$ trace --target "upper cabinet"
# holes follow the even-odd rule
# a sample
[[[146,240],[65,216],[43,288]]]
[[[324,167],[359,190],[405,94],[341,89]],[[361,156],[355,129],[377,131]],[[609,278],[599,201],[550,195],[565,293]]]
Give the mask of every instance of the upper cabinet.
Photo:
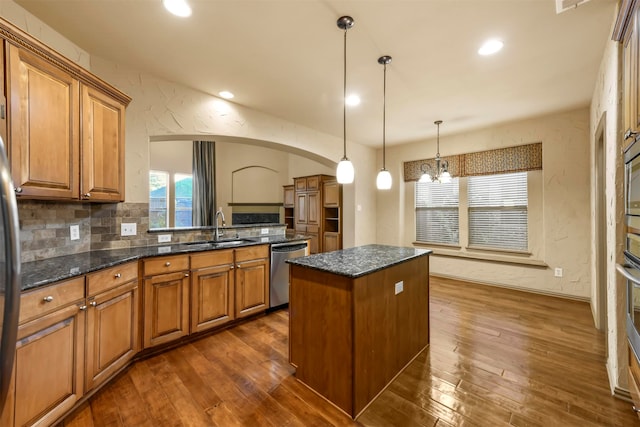
[[[0,36],[3,40],[6,106],[7,122],[2,130],[6,130],[8,151],[17,197],[41,199],[78,200],[115,202],[124,200],[124,149],[125,109],[131,100],[129,97],[0,18]],[[4,104],[0,109],[0,117],[4,117]]]
[[[623,97],[623,147],[627,147],[634,141],[640,137],[640,105],[639,82],[640,67],[639,44],[640,39],[638,25],[640,24],[637,11],[639,2],[635,0],[624,0],[621,5],[619,14],[614,30],[613,38],[621,42],[623,47],[623,64],[622,69],[624,94]]]

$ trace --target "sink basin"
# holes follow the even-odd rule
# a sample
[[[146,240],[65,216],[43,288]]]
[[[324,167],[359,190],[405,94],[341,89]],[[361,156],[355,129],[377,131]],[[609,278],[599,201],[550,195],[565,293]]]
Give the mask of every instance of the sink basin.
[[[210,242],[216,247],[217,247],[235,246],[252,242],[254,240],[239,238],[236,239],[226,239]]]

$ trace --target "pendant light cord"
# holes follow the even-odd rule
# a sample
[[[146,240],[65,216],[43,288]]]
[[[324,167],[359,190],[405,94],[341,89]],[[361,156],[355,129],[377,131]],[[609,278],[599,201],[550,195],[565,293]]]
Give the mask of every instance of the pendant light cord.
[[[437,126],[437,155],[438,159],[440,157],[439,148],[439,129],[440,123],[436,122]]]
[[[343,134],[344,154],[343,159],[345,160],[347,159],[346,152],[346,88],[347,66],[347,57],[346,53],[347,43],[347,32],[348,28],[345,28],[344,33],[344,42],[343,57],[344,61],[343,74]]]
[[[383,170],[386,170],[386,151],[385,147],[386,143],[386,71],[387,65],[385,61],[384,66],[383,89]]]

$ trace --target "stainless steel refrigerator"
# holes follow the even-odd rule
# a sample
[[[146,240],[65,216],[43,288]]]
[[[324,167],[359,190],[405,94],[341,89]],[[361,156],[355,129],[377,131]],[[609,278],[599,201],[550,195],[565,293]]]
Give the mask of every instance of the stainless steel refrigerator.
[[[15,192],[7,159],[4,143],[0,137],[0,413],[2,413],[7,397],[15,355],[21,284],[20,271],[19,226]]]

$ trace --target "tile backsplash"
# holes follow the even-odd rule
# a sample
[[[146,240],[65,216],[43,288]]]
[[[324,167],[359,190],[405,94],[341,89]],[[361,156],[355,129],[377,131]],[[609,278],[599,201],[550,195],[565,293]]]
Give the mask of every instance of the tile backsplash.
[[[193,230],[171,230],[149,233],[149,203],[112,203],[98,204],[32,200],[18,200],[18,210],[20,227],[21,261],[26,262],[85,252],[93,250],[125,248],[152,245],[158,245],[158,234],[172,234],[171,243],[212,240],[213,236],[213,229]],[[224,229],[225,237],[255,237],[260,235],[263,230],[271,234],[285,234],[286,225],[265,224],[258,226],[237,226]],[[135,236],[121,236],[121,223],[136,223],[137,232]],[[70,229],[71,225],[79,225],[79,240],[70,240]]]

